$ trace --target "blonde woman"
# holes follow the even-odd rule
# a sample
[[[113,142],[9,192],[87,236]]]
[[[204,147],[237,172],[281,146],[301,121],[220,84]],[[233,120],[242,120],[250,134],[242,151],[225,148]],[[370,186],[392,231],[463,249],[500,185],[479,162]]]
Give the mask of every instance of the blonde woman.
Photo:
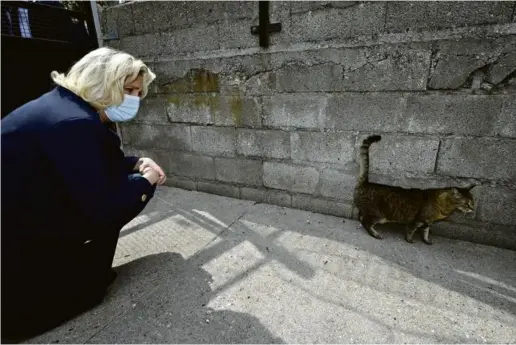
[[[140,102],[147,94],[149,85],[156,77],[143,62],[126,53],[106,48],[100,48],[89,53],[76,63],[67,74],[51,73],[56,88],[15,110],[3,119],[1,124],[2,184],[1,192],[2,202],[2,337],[21,338],[32,336],[49,329],[101,302],[107,288],[116,276],[111,267],[120,229],[142,211],[153,196],[156,187],[165,181],[165,172],[150,158],[126,157],[120,149],[120,140],[110,125],[116,122],[129,121],[136,116]]]

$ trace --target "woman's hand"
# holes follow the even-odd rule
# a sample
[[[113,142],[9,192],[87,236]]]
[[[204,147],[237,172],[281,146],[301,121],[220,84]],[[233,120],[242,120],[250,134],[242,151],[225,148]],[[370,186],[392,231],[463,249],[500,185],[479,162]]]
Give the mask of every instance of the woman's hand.
[[[150,167],[146,167],[146,168],[140,170],[140,172],[144,178],[145,178],[153,185],[157,183],[159,181],[160,177],[159,172],[156,170]]]
[[[154,162],[151,158],[143,157],[145,158],[140,158],[140,159],[137,164],[139,165],[139,172],[143,175],[144,175],[147,168],[151,168],[159,174],[159,178],[157,181],[157,185],[162,185],[166,180],[166,176],[164,172],[161,167]]]

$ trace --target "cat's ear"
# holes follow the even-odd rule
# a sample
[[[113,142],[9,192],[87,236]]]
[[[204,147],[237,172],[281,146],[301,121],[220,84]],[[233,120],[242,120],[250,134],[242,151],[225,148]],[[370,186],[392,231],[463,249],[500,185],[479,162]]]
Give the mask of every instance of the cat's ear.
[[[456,198],[458,198],[462,197],[462,195],[458,188],[452,188],[451,191],[452,196]]]
[[[472,184],[467,187],[466,188],[467,191],[471,191],[472,189],[476,187],[476,184]]]

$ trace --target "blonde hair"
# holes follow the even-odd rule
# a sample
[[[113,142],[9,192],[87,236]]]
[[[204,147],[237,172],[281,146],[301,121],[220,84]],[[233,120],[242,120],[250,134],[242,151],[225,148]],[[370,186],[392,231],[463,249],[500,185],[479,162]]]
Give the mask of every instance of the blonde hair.
[[[154,73],[140,60],[124,52],[114,49],[106,47],[101,47],[87,54],[72,66],[66,75],[53,70],[51,77],[55,83],[73,92],[98,109],[104,109],[113,105],[119,105],[123,101],[124,93],[124,86],[127,80],[130,82],[134,80],[141,74],[143,78],[143,89],[140,97],[143,99],[147,94],[149,85],[156,77]]]

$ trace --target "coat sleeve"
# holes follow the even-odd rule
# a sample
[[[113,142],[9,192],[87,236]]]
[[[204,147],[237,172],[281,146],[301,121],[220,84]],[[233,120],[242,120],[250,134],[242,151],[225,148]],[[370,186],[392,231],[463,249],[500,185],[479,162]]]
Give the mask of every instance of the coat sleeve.
[[[125,169],[126,169],[128,173],[134,172],[134,168],[140,157],[132,156],[125,156],[124,159]]]
[[[46,154],[50,159],[68,190],[71,198],[79,208],[84,217],[99,229],[103,229],[123,226],[140,213],[153,196],[156,187],[140,175],[136,176],[109,176],[102,158],[102,146],[99,128],[98,124],[88,119],[73,119],[58,123],[50,130],[46,132],[41,143]]]

